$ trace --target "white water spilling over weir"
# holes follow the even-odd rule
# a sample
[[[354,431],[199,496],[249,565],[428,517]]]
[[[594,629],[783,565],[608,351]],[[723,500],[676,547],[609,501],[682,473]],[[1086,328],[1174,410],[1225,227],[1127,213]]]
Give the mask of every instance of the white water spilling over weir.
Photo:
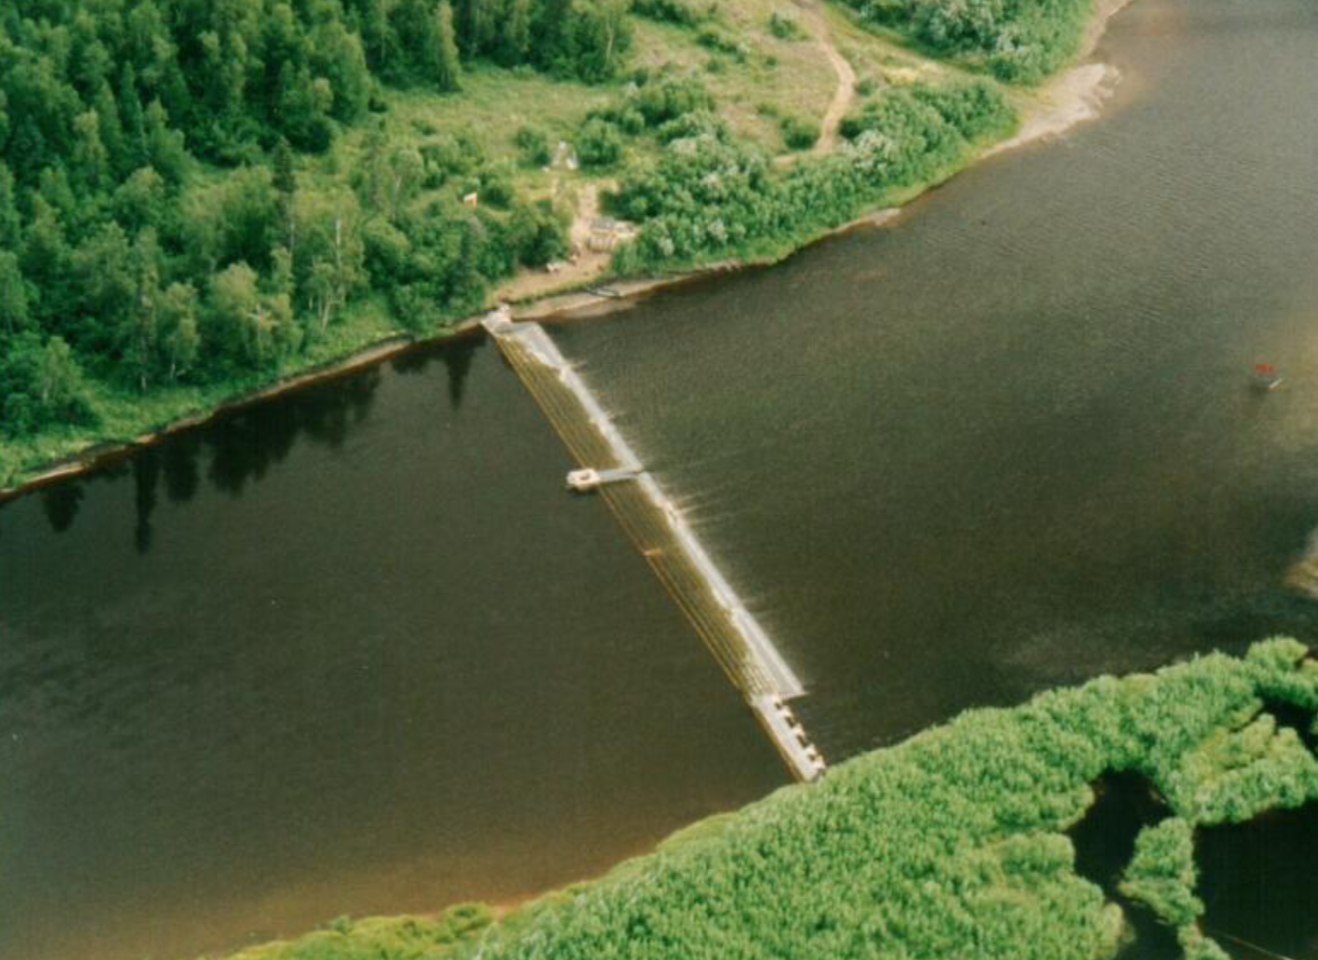
[[[796,778],[814,780],[826,767],[786,701],[804,694],[803,686],[751,612],[717,568],[677,508],[626,441],[581,378],[538,323],[513,323],[506,308],[489,314],[482,323],[544,411],[579,464],[587,470],[591,487],[598,489],[627,532],[737,688],[745,697]]]

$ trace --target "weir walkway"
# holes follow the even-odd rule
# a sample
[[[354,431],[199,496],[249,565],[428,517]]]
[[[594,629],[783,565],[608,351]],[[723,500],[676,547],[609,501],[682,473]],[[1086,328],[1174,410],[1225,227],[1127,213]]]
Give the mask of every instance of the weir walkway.
[[[545,413],[580,467],[597,475],[601,482],[594,486],[734,684],[740,690],[794,775],[800,780],[813,780],[826,770],[824,760],[809,739],[786,701],[804,694],[804,688],[752,614],[718,570],[658,481],[650,474],[582,380],[538,323],[514,322],[505,307],[488,314],[482,324]]]

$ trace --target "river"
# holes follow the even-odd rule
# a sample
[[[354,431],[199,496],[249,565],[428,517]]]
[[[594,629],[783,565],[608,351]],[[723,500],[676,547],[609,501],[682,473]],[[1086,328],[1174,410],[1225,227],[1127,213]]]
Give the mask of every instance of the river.
[[[918,202],[893,225],[837,237],[777,267],[668,290],[636,310],[563,326],[555,335],[670,491],[686,498],[712,552],[730,558],[733,578],[810,689],[799,707],[827,756],[840,757],[893,740],[972,705],[1015,702],[1038,689],[1157,665],[1196,650],[1242,647],[1279,630],[1318,639],[1318,604],[1285,591],[1280,582],[1318,522],[1318,65],[1318,8],[1301,0],[1141,0],[1116,18],[1099,53],[1126,77],[1105,117],[1054,143],[991,159]],[[1253,362],[1275,361],[1289,380],[1263,398],[1247,389]]]
[[[557,438],[491,344],[474,339],[412,353],[380,368],[296,393],[168,441],[114,468],[20,499],[0,509],[0,955],[7,960],[170,960],[305,931],[336,916],[434,910],[462,898],[507,902],[602,871],[696,819],[752,801],[789,780],[773,748],[600,501],[567,495],[562,478],[571,465]]]
[[[1115,19],[1099,51],[1125,78],[1103,118],[1056,142],[997,156],[920,200],[890,226],[838,236],[778,266],[664,290],[634,308],[553,329],[810,690],[795,706],[830,762],[891,741],[969,706],[1016,702],[1036,690],[1287,632],[1318,642],[1318,606],[1280,583],[1318,523],[1318,9],[1308,0],[1140,0]],[[237,414],[92,476],[0,508],[0,954],[9,960],[165,958],[300,929],[338,914],[430,908],[457,897],[507,899],[597,871],[701,813],[742,804],[786,780],[751,718],[599,502],[563,493],[563,448],[492,347],[474,340],[431,350]],[[1247,390],[1247,370],[1258,360],[1280,364],[1287,382],[1266,397]],[[1315,911],[1311,897],[1269,900],[1282,926]]]

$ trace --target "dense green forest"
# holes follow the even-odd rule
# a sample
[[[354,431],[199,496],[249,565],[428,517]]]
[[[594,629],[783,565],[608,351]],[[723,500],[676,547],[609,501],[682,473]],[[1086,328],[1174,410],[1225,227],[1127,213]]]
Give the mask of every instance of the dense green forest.
[[[489,281],[561,253],[561,219],[492,182],[477,149],[457,137],[422,154],[369,135],[359,167],[332,179],[300,173],[307,155],[326,154],[343,127],[373,123],[382,85],[457,91],[465,59],[480,58],[596,81],[613,75],[629,42],[622,8],[606,0],[399,0],[83,0],[16,0],[0,9],[0,392],[5,433],[31,432],[48,420],[85,421],[94,416],[84,376],[117,379],[142,391],[165,381],[224,378],[235,370],[273,366],[322,335],[347,303],[373,289],[387,296],[401,321],[424,329],[438,318],[479,307]],[[490,203],[468,212],[457,201],[457,190],[481,185]],[[454,185],[421,210],[408,204],[418,191]]]
[[[451,919],[339,922],[305,940],[250,950],[233,960],[416,960],[427,957],[481,960],[760,960],[764,958],[1000,958],[1004,960],[1109,960],[1131,934],[1130,912],[1146,909],[1175,934],[1185,960],[1225,960],[1226,954],[1203,929],[1204,904],[1197,895],[1196,836],[1211,825],[1246,822],[1269,810],[1318,804],[1318,760],[1304,741],[1318,739],[1318,661],[1293,640],[1259,643],[1241,660],[1217,653],[1152,674],[1097,679],[1082,687],[1045,693],[1018,708],[976,710],[903,743],[834,767],[816,784],[788,788],[734,815],[719,817],[676,835],[651,855],[621,865],[604,879],[550,895],[497,921],[464,907],[469,923],[455,938]],[[1117,893],[1079,875],[1071,832],[1095,804],[1095,785],[1116,771],[1136,776],[1162,813],[1139,831]],[[1307,716],[1299,727],[1282,724],[1277,716]]]
[[[1017,107],[999,77],[1028,80],[1061,63],[1074,47],[1085,7],[1069,0],[1021,0],[992,7],[994,27],[1049,55],[1028,70],[1010,71],[971,53],[989,41],[937,43],[890,10],[827,11],[862,82],[835,151],[791,157],[821,136],[810,115],[830,99],[837,81],[794,10],[773,0],[113,0],[11,0],[0,6],[0,488],[97,440],[123,441],[401,331],[423,336],[483,307],[507,277],[567,257],[579,188],[600,188],[606,210],[638,224],[638,238],[617,253],[612,271],[633,275],[733,259],[775,258],[876,206],[898,203],[958,169],[1016,124]],[[951,68],[906,49],[913,43],[955,56]],[[940,0],[919,10],[978,8]]]

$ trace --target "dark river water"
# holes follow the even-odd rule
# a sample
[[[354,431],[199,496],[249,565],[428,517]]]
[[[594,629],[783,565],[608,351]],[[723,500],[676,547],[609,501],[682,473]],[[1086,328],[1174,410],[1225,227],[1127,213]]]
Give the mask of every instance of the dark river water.
[[[462,898],[509,900],[597,873],[699,817],[756,799],[788,780],[774,749],[600,501],[565,494],[566,452],[493,345],[471,339],[287,397],[166,443],[113,470],[23,498],[0,509],[0,956],[6,960],[170,960],[309,929],[336,915],[435,909]]]
[[[994,158],[920,201],[893,226],[837,237],[777,267],[666,290],[635,309],[555,328],[556,333],[811,691],[796,707],[830,761],[891,741],[971,705],[1014,702],[1035,690],[1285,632],[1318,641],[1318,603],[1283,590],[1282,579],[1318,524],[1318,7],[1310,0],[1140,0],[1116,19],[1100,53],[1126,77],[1106,116],[1063,140]],[[336,915],[434,908],[458,898],[510,899],[595,872],[698,816],[761,796],[787,779],[750,715],[599,501],[563,494],[564,449],[493,347],[474,340],[429,350],[229,417],[94,475],[0,507],[0,956],[7,960],[163,960],[300,930]],[[1311,879],[1307,894],[1261,901],[1248,940],[1318,912]],[[1277,362],[1288,380],[1264,398],[1246,388],[1255,361]]]
[[[799,707],[826,756],[841,757],[892,740],[974,704],[1015,702],[1033,691],[1102,673],[1150,667],[1197,649],[1236,649],[1279,630],[1318,640],[1318,603],[1285,592],[1281,581],[1318,522],[1318,6],[1307,0],[1140,0],[1116,19],[1100,53],[1127,77],[1107,116],[1057,143],[994,158],[917,203],[896,225],[838,237],[775,268],[670,290],[632,311],[559,327],[554,334],[670,491],[687,499],[702,535],[811,691]],[[1274,361],[1289,375],[1282,388],[1262,398],[1247,388],[1253,362]]]

